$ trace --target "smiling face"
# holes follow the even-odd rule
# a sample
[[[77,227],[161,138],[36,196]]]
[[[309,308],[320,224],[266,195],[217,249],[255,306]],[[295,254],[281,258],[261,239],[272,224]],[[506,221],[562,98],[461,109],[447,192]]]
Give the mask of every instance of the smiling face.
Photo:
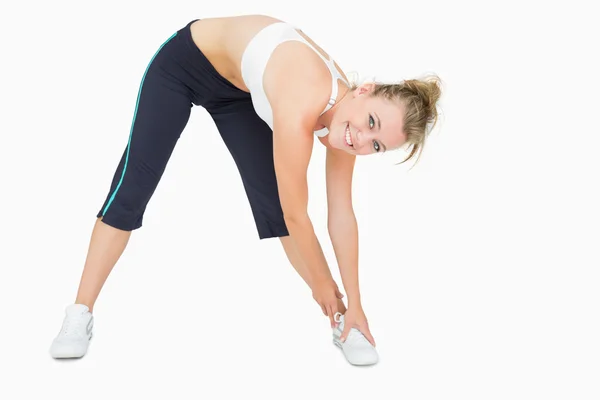
[[[402,130],[404,110],[401,104],[377,97],[370,96],[373,87],[372,83],[361,86],[349,93],[347,98],[338,104],[338,108],[332,118],[329,128],[328,140],[331,146],[355,155],[365,155],[384,152],[399,148],[406,142],[406,137]]]

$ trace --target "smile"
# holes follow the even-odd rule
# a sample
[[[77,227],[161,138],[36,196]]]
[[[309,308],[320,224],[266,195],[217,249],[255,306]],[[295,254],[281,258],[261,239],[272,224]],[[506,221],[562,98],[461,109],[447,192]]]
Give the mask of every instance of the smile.
[[[348,124],[345,131],[345,141],[348,146],[353,147],[353,144],[351,135],[349,127],[349,124]]]

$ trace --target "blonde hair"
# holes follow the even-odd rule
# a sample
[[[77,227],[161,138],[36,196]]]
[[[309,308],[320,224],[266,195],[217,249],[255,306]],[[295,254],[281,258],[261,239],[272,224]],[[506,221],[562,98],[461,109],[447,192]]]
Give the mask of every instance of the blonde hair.
[[[422,153],[427,138],[437,123],[438,119],[437,103],[441,95],[441,90],[442,80],[436,75],[426,75],[418,79],[414,79],[402,81],[398,83],[383,83],[374,81],[374,89],[371,93],[371,96],[380,97],[392,101],[397,101],[404,105],[405,109],[404,122],[403,130],[407,137],[406,145],[408,143],[410,150],[409,156],[397,165],[399,165],[409,160],[419,152],[415,165],[417,163]],[[352,89],[356,89],[359,83],[355,81],[352,84]]]

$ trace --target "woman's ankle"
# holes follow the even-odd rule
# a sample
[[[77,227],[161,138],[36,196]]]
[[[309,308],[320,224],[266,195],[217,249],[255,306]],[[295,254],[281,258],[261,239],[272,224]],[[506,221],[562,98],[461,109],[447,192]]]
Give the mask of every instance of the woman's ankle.
[[[79,304],[87,306],[90,313],[94,312],[93,311],[93,309],[94,303],[90,301],[86,301],[85,299],[76,298],[74,305],[75,304]]]

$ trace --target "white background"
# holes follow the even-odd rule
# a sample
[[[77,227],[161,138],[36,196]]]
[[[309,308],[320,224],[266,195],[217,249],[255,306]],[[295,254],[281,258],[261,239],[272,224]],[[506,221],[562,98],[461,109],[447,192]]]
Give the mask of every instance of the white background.
[[[291,399],[596,399],[600,398],[599,291],[598,101],[597,20],[586,2],[571,1],[559,7],[545,2],[391,2],[384,0],[356,2],[237,0],[214,2],[174,0],[166,2],[127,1],[83,2],[68,1],[3,3],[1,13],[1,150],[0,355],[2,399],[62,398]],[[52,361],[47,351],[61,324],[65,307],[74,301],[91,231],[128,137],[140,80],[150,59],[160,44],[192,19],[251,13],[269,14],[298,25],[344,67],[388,82],[437,72],[444,83],[439,122],[418,165],[394,166],[405,154],[365,157],[357,162],[354,195],[360,233],[360,270],[363,304],[382,359],[374,368],[352,368],[331,341],[329,326],[304,283],[288,263],[277,239],[259,241],[236,167],[204,109],[195,108],[156,193],[147,210],[143,228],[133,234],[130,244],[105,285],[95,308],[95,335],[87,355],[79,361]],[[335,276],[339,277],[325,222],[324,149],[317,141],[310,169],[310,214]]]

